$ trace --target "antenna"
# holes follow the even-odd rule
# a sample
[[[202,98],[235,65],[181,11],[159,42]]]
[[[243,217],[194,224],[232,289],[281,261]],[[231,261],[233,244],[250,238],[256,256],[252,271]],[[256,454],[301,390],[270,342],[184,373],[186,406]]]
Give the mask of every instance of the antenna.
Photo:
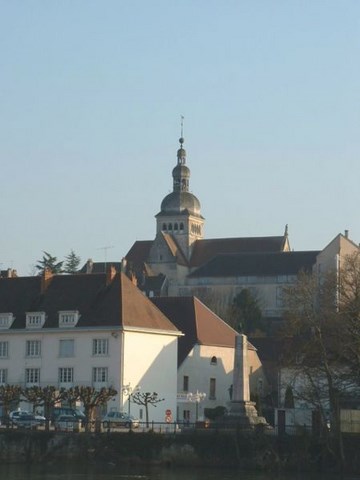
[[[105,259],[104,264],[105,272],[106,274],[107,262],[107,253],[108,249],[114,248],[113,244],[108,246],[101,247],[97,248],[100,250],[104,250],[104,255]]]
[[[183,138],[183,131],[184,117],[185,116],[181,115],[181,138]]]

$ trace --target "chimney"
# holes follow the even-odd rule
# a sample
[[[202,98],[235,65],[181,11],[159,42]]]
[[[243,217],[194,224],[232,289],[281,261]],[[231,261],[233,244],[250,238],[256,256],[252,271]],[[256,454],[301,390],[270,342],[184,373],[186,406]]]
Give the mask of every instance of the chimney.
[[[123,259],[122,257],[121,264],[121,272],[126,274],[127,266],[127,261],[125,257]]]
[[[109,266],[106,273],[106,285],[109,285],[111,283],[117,272],[116,273],[116,268],[112,265]]]
[[[349,230],[345,230],[345,238],[349,238]]]
[[[53,276],[53,274],[50,269],[46,268],[45,268],[42,274],[41,281],[41,294],[45,293],[45,292],[49,285]]]
[[[91,274],[93,269],[93,261],[92,259],[88,259],[86,263],[86,272],[87,274]]]
[[[132,272],[130,279],[133,284],[137,287],[137,279],[135,274],[133,273]]]

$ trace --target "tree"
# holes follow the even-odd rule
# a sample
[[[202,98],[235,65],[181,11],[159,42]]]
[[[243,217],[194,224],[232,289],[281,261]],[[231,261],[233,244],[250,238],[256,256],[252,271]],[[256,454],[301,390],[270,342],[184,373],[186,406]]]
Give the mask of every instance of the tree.
[[[68,396],[73,402],[75,398],[79,400],[83,403],[85,416],[86,416],[86,431],[91,431],[92,427],[95,422],[96,412],[96,408],[107,403],[107,401],[117,395],[117,391],[111,387],[104,387],[98,390],[93,387],[89,386],[77,386],[68,390]]]
[[[156,392],[150,393],[152,392],[137,392],[132,395],[133,401],[135,404],[142,405],[145,407],[146,422],[146,426],[149,427],[149,410],[148,412],[149,405],[151,405],[155,407],[157,406],[156,404],[164,400],[163,398],[159,398],[158,394]]]
[[[21,392],[21,387],[17,385],[0,385],[0,403],[2,404],[3,416],[5,418],[7,418],[11,410],[14,406],[19,404]]]
[[[58,403],[62,401],[66,398],[66,390],[63,388],[58,389],[53,386],[47,386],[43,387],[37,386],[32,386],[22,390],[22,396],[29,402],[33,405],[34,412],[38,406],[43,407],[44,411],[44,415],[46,419],[45,427],[47,431],[49,430],[51,411],[54,406]]]
[[[295,284],[284,291],[284,299],[286,310],[285,318],[286,322],[284,332],[288,347],[284,361],[287,368],[287,382],[293,389],[294,399],[300,399],[315,409],[320,416],[323,434],[326,438],[329,451],[339,460],[340,465],[344,465],[344,456],[340,423],[340,400],[351,392],[358,393],[360,382],[359,374],[360,358],[360,254],[356,252],[343,258],[339,271],[328,271],[321,275],[301,273]],[[327,427],[329,411],[330,431]]]
[[[63,268],[64,273],[70,274],[74,274],[77,273],[79,265],[81,261],[81,258],[75,254],[75,253],[72,249],[69,254],[65,257],[64,266],[64,270]]]
[[[43,251],[44,254],[42,259],[37,261],[38,262],[35,267],[37,270],[39,274],[43,273],[46,268],[54,274],[58,274],[62,273],[62,269],[63,261],[59,262],[57,261],[57,257],[52,256],[51,254],[45,251]]]
[[[234,297],[230,310],[230,313],[228,318],[228,322],[234,329],[240,333],[248,334],[253,333],[257,330],[262,329],[262,314],[257,300],[248,289],[244,289]]]

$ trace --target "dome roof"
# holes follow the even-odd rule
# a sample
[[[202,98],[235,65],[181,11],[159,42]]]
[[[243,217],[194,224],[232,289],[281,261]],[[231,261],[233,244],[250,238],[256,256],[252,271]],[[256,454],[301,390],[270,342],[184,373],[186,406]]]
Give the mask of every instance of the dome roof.
[[[192,215],[197,216],[201,216],[200,213],[201,208],[199,200],[192,193],[184,191],[174,191],[166,196],[163,200],[161,204],[161,210],[160,214],[175,214],[186,213],[186,211]]]
[[[185,165],[181,165],[179,164],[175,166],[172,172],[173,179],[174,178],[178,178],[183,177],[190,178],[190,169]]]

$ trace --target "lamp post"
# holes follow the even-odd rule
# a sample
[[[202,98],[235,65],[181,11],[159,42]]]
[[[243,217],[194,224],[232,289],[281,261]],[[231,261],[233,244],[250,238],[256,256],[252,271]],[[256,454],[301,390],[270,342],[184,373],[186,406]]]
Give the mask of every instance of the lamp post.
[[[188,393],[187,397],[190,402],[195,402],[196,412],[195,419],[196,417],[196,423],[198,420],[198,415],[199,407],[199,403],[205,399],[206,398],[206,394],[197,390],[195,393]]]
[[[132,387],[130,381],[128,384],[123,386],[122,389],[123,396],[124,395],[128,397],[128,414],[130,417],[130,410],[131,398],[132,394],[136,393],[140,390],[140,386],[136,386],[135,388]]]

